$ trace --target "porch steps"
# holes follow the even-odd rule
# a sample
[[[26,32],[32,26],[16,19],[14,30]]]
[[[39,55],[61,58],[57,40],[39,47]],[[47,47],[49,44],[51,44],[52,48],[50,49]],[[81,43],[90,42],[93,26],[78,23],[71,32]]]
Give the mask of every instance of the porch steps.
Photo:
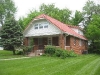
[[[27,55],[29,56],[32,57],[30,56],[35,56],[35,53],[32,52]]]
[[[39,56],[43,54],[43,51],[41,50],[35,50],[35,51],[28,54],[28,56]]]

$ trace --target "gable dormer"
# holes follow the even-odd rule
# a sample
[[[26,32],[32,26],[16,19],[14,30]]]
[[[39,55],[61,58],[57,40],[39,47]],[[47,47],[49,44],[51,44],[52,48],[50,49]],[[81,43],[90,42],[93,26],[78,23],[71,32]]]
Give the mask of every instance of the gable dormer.
[[[73,26],[69,25],[68,27],[69,27],[77,33],[81,35],[85,35],[83,33],[83,30],[78,26]]]

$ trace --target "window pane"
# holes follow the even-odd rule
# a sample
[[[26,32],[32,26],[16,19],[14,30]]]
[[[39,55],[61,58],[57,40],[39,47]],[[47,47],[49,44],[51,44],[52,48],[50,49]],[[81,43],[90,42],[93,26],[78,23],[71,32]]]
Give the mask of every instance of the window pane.
[[[41,24],[39,24],[39,29],[42,29],[43,27],[43,25]]]
[[[38,24],[35,24],[35,29],[38,29]]]
[[[44,23],[44,28],[48,28],[48,23]]]

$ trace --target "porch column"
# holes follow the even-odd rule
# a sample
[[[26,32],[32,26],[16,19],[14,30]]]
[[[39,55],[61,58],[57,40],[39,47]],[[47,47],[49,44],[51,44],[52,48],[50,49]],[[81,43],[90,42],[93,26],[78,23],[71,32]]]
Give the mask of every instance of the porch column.
[[[28,44],[29,38],[27,37],[25,37],[24,41],[24,45],[27,46],[28,46]]]
[[[60,34],[59,39],[59,44],[60,48],[65,49],[65,36],[62,34]]]

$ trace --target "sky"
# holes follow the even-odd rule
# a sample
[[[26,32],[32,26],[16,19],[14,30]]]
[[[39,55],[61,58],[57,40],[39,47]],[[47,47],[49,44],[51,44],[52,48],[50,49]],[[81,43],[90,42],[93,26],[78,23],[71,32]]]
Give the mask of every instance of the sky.
[[[76,10],[82,11],[82,9],[85,4],[87,0],[13,0],[15,4],[16,8],[17,6],[16,19],[18,19],[20,17],[24,16],[24,17],[28,14],[30,10],[34,9],[38,10],[40,6],[42,3],[47,4],[49,4],[54,3],[56,7],[61,8],[59,9],[67,8],[73,11],[74,12]]]

